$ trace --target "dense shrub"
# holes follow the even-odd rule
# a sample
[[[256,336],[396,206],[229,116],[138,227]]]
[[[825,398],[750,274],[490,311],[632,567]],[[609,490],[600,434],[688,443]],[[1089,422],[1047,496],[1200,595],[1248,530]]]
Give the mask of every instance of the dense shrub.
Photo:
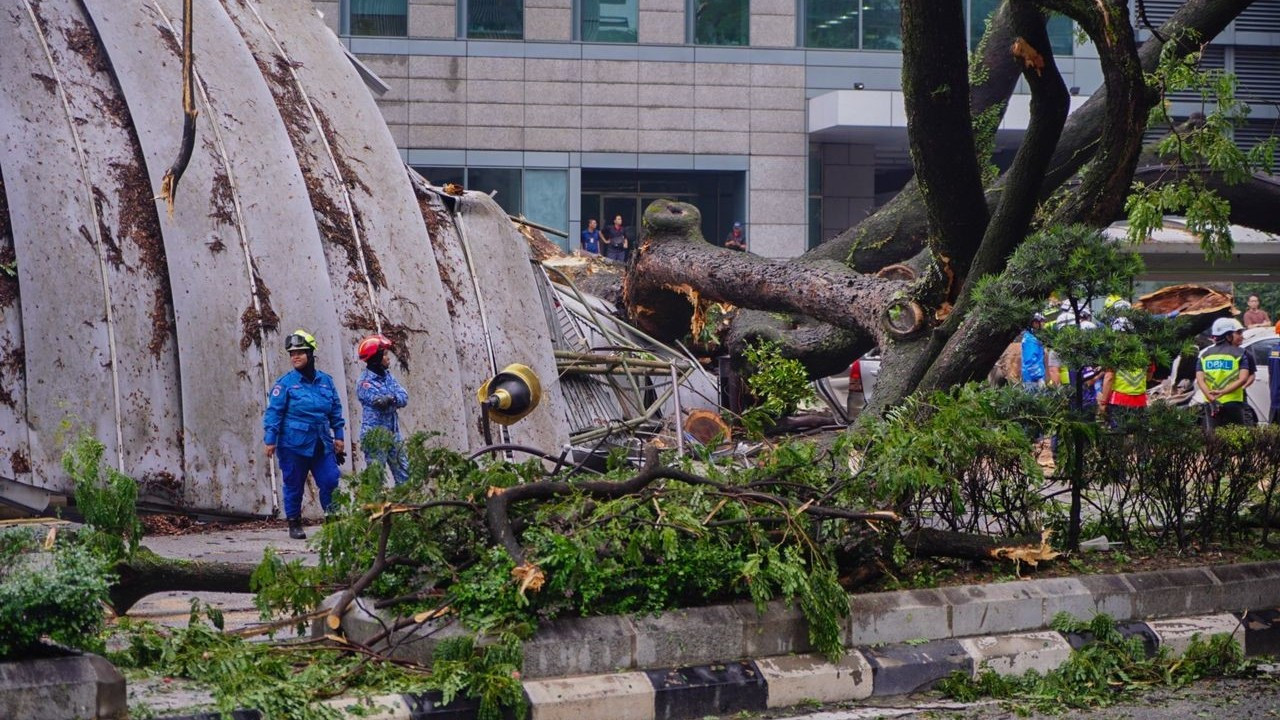
[[[107,598],[109,578],[104,562],[84,547],[59,541],[47,552],[43,552],[34,535],[29,530],[11,530],[0,534],[0,659],[25,657],[46,636],[54,641],[71,647],[96,648],[97,635],[103,624],[102,604]]]
[[[1227,427],[1207,435],[1194,411],[1157,404],[1148,409],[1141,429],[1131,433],[1103,433],[1085,455],[1085,474],[1089,481],[1088,498],[1098,513],[1096,529],[1113,539],[1140,546],[1171,544],[1182,550],[1192,545],[1237,540],[1255,521],[1246,510],[1256,501],[1263,516],[1270,517],[1274,506],[1274,481],[1280,474],[1280,430],[1272,427]]]

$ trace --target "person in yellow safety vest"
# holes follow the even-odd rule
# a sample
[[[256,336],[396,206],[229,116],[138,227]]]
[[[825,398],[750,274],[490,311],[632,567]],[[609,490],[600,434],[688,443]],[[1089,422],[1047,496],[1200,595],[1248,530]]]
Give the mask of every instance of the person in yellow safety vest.
[[[1098,413],[1101,420],[1109,417],[1111,427],[1116,428],[1131,426],[1144,411],[1148,404],[1147,384],[1155,369],[1153,364],[1149,364],[1145,367],[1107,369],[1104,373],[1103,385],[1098,404]],[[1126,318],[1120,317],[1113,320],[1111,327],[1115,332],[1128,332],[1132,330],[1132,323]]]
[[[1219,318],[1212,324],[1211,333],[1216,343],[1200,352],[1198,359],[1196,385],[1208,405],[1205,417],[1206,427],[1211,430],[1218,427],[1235,424],[1246,425],[1244,388],[1251,382],[1253,371],[1251,360],[1240,346],[1243,340],[1243,325],[1233,318]]]

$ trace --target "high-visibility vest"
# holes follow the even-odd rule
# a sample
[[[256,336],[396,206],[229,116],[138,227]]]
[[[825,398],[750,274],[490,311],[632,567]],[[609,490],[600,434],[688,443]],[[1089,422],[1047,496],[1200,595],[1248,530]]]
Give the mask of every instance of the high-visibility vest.
[[[1206,385],[1212,390],[1219,390],[1226,387],[1238,379],[1243,367],[1243,350],[1228,343],[1218,343],[1201,352],[1200,359],[1200,370],[1204,373]],[[1240,387],[1218,398],[1218,402],[1226,403],[1233,402],[1244,402],[1244,388]]]
[[[1146,367],[1127,370],[1117,370],[1115,373],[1113,391],[1129,395],[1140,395],[1146,393],[1147,371]]]

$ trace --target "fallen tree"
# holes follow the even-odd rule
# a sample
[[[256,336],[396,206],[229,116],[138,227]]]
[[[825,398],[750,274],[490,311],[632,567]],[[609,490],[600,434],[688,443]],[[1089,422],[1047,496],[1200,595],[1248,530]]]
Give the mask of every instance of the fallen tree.
[[[1244,157],[1224,170],[1178,152],[1171,161],[1136,168],[1149,112],[1170,89],[1168,68],[1191,57],[1251,3],[1247,0],[1188,0],[1139,47],[1126,3],[1113,0],[1015,0],[1003,3],[995,16],[970,80],[966,72],[964,17],[958,5],[903,1],[903,83],[916,179],[879,211],[827,243],[788,263],[728,253],[702,242],[687,219],[691,209],[681,208],[685,221],[675,219],[677,203],[645,213],[660,228],[640,246],[626,280],[624,298],[631,317],[669,338],[682,332],[670,315],[689,316],[697,302],[723,301],[745,309],[734,320],[728,341],[737,350],[758,336],[779,342],[817,376],[834,373],[863,351],[880,344],[884,359],[871,414],[897,403],[911,392],[948,387],[984,374],[1022,325],[974,313],[972,293],[981,278],[1008,274],[1008,257],[1036,228],[1077,223],[1100,228],[1123,216],[1137,177],[1150,189],[1191,180],[1195,194],[1217,192],[1233,200],[1231,216],[1211,219],[1210,230],[1234,219],[1265,229],[1278,229],[1274,214],[1259,213],[1280,189]],[[1078,110],[1067,117],[1067,95],[1043,26],[1048,9],[1071,17],[1097,46],[1106,84]],[[1031,91],[1031,121],[1014,163],[995,182],[984,182],[981,151],[1020,75]],[[1037,276],[1007,277],[1007,285],[1027,296],[1047,289]],[[917,279],[907,282],[875,275],[892,264],[912,268]]]

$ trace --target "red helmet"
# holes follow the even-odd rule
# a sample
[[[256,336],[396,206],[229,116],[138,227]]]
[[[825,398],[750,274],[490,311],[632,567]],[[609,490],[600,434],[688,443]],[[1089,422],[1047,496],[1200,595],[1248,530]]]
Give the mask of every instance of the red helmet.
[[[379,334],[375,334],[366,337],[358,344],[358,356],[360,360],[367,361],[385,349],[391,348],[393,345],[392,341],[383,335]]]

